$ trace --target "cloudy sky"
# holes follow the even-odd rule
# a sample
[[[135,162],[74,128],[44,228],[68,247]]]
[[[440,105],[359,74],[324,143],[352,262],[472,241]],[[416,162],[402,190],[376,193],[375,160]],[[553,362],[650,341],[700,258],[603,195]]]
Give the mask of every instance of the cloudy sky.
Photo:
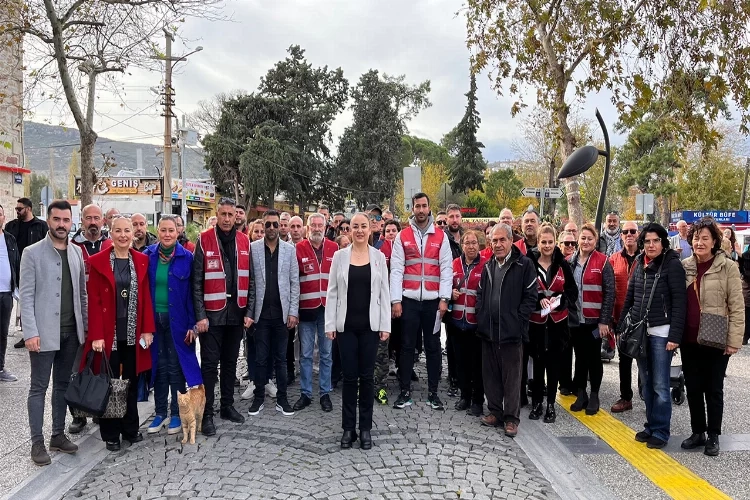
[[[405,74],[411,84],[430,79],[432,87],[430,96],[433,106],[419,114],[409,125],[411,134],[437,141],[460,120],[464,112],[469,81],[469,54],[465,42],[466,29],[461,0],[380,0],[376,1],[317,0],[229,0],[226,7],[234,22],[215,23],[192,19],[183,26],[184,37],[192,40],[188,46],[173,44],[173,55],[188,53],[200,45],[204,49],[178,65],[173,80],[176,96],[176,111],[178,115],[195,110],[197,101],[209,98],[217,93],[235,89],[256,90],[260,79],[274,63],[284,58],[289,45],[297,44],[305,49],[308,60],[315,66],[341,67],[353,87],[361,74],[372,68],[394,75]],[[102,137],[160,143],[164,125],[157,99],[148,88],[160,85],[162,76],[157,73],[135,72],[123,81],[127,96],[124,107],[114,96],[101,92],[98,97],[95,127]],[[511,142],[519,137],[519,118],[512,119],[509,112],[511,101],[494,93],[486,74],[478,78],[479,96],[478,105],[482,121],[479,137],[486,145],[485,156],[490,162],[514,158]],[[608,124],[613,124],[616,118],[614,109],[604,95],[592,97],[580,105],[580,114],[593,118],[595,106],[599,106]],[[334,122],[333,131],[336,137],[351,123],[351,113],[347,110]],[[41,106],[35,120],[72,121]]]

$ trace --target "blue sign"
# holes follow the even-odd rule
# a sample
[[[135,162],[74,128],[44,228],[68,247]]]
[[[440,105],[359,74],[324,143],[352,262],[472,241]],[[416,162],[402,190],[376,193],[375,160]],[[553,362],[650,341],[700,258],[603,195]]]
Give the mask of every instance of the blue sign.
[[[749,211],[731,210],[714,210],[698,211],[684,210],[686,211],[672,213],[675,221],[682,219],[688,223],[692,223],[697,221],[704,217],[712,217],[717,223],[726,224],[747,224],[749,219],[748,215]]]

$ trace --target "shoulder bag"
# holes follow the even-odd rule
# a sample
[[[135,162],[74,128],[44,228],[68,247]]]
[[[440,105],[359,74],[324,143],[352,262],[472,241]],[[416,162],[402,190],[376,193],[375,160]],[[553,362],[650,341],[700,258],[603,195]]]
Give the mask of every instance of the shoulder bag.
[[[699,344],[723,350],[726,350],[728,330],[728,317],[716,314],[703,312],[701,309],[700,316],[700,321],[697,341]],[[700,308],[700,295],[697,283],[697,276],[693,283],[694,290],[698,299],[699,306]]]
[[[648,317],[650,308],[657,284],[659,280],[663,264],[663,259],[655,276],[651,291],[643,317],[637,321],[631,316],[632,310],[632,306],[625,320],[625,330],[620,336],[618,344],[618,348],[621,353],[629,357],[636,359],[645,357],[646,353],[646,339],[648,323]]]

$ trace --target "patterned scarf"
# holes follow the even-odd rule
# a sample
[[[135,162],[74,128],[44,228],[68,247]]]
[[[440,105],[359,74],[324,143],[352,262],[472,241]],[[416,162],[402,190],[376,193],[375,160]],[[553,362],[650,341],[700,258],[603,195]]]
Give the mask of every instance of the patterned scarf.
[[[175,253],[175,249],[176,245],[174,245],[166,249],[170,252],[167,254],[165,253],[165,249],[161,243],[160,243],[158,247],[159,255],[159,259],[161,263],[168,264],[171,260]]]
[[[129,252],[128,257],[130,272],[130,284],[128,292],[127,327],[127,345],[131,346],[135,345],[136,331],[137,304],[138,290],[138,280],[132,256]],[[115,256],[115,252],[113,247],[110,254],[110,262],[111,268],[114,274]],[[112,350],[117,351],[117,335],[115,335]]]
[[[606,228],[603,232],[607,246],[606,255],[610,256],[617,251],[619,246],[618,244],[621,240],[621,232],[618,228],[615,233],[611,234]]]

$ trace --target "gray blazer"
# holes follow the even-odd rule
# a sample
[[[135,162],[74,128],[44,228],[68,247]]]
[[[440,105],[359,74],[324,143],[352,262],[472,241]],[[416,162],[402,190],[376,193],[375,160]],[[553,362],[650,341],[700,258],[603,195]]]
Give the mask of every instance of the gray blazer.
[[[295,247],[291,244],[278,239],[279,289],[283,316],[285,323],[289,316],[299,317],[299,269],[296,257]],[[257,322],[262,310],[265,293],[266,276],[265,255],[265,240],[262,239],[251,243],[252,265],[252,287],[255,292],[255,303],[254,312],[251,317]]]
[[[41,352],[60,350],[60,334],[61,284],[62,274],[60,254],[56,251],[49,234],[44,239],[25,248],[21,258],[20,273],[19,299],[24,340],[40,337]],[[81,250],[77,245],[69,244],[66,249],[72,282],[74,311],[76,320],[78,340],[82,345],[85,341],[85,333],[88,329],[88,304],[85,268]]]
[[[329,275],[325,313],[325,332],[335,331],[343,333],[347,312],[349,268],[351,260],[352,245],[344,249],[337,251],[334,255]],[[369,316],[371,329],[376,332],[391,332],[391,303],[388,270],[384,254],[370,245],[369,250],[371,277],[371,293],[369,299]]]

